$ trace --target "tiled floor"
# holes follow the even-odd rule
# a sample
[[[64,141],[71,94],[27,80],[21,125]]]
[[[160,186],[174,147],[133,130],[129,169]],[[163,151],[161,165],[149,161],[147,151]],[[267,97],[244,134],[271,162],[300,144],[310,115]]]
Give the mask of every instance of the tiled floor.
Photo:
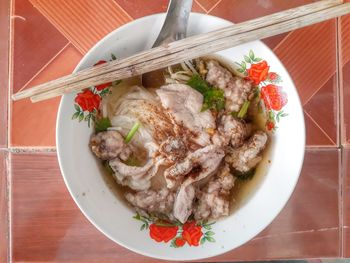
[[[12,239],[13,261],[20,261],[79,260],[115,260],[119,262],[154,262],[154,260],[138,256],[116,245],[93,227],[81,213],[69,195],[59,171],[56,155],[44,153],[24,154],[11,154],[12,174]],[[338,178],[340,150],[334,149],[317,150],[309,149],[306,154],[302,175],[295,191],[285,208],[269,227],[246,245],[224,255],[210,260],[217,261],[294,258],[298,255],[305,257],[340,257],[340,234],[338,210],[339,196],[339,183]]]
[[[71,72],[85,53],[100,39],[114,29],[134,19],[166,10],[167,0],[142,1],[138,0],[13,0],[0,2],[0,49],[6,52],[0,58],[0,263],[11,257],[14,262],[50,261],[150,262],[154,260],[137,255],[113,243],[94,228],[79,211],[65,188],[58,166],[55,152],[47,153],[55,148],[55,121],[59,98],[32,105],[28,100],[13,102],[8,100],[8,94],[53,79]],[[287,68],[297,86],[304,109],[307,132],[307,147],[304,167],[295,192],[284,209],[268,228],[247,244],[210,261],[221,261],[295,258],[350,257],[350,144],[350,39],[350,15],[270,38],[264,41],[278,56]],[[237,23],[249,19],[315,1],[311,0],[194,0],[193,11],[215,15]],[[8,200],[11,200],[11,211],[8,215]],[[11,217],[11,230],[8,222]]]

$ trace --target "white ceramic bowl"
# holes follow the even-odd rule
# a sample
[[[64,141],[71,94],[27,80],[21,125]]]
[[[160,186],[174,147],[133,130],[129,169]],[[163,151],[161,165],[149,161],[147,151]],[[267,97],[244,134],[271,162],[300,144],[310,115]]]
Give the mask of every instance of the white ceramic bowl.
[[[91,152],[88,146],[89,140],[92,130],[85,121],[72,120],[72,115],[77,111],[74,107],[75,94],[64,95],[60,105],[57,122],[57,147],[59,162],[64,180],[73,198],[86,217],[103,233],[113,241],[133,251],[151,257],[169,260],[194,260],[210,257],[224,253],[241,245],[254,237],[267,226],[276,217],[288,200],[297,182],[303,161],[305,140],[304,123],[301,104],[295,87],[288,73],[282,64],[269,48],[259,41],[250,43],[232,48],[218,53],[228,60],[241,62],[251,49],[256,57],[260,57],[267,61],[270,72],[276,72],[283,82],[279,83],[288,97],[288,103],[283,107],[283,111],[289,114],[278,123],[278,128],[273,135],[272,148],[269,154],[269,158],[272,162],[267,169],[266,176],[262,176],[252,192],[232,215],[213,224],[209,234],[210,240],[199,246],[190,246],[186,244],[178,249],[171,246],[171,241],[159,243],[150,238],[149,230],[140,231],[141,222],[132,218],[136,214],[116,197],[106,184],[101,175],[98,162]],[[111,52],[120,58],[128,56],[150,47],[157,35],[164,19],[164,14],[158,14],[136,20],[115,30],[95,45],[84,57],[76,68],[75,72],[91,66],[101,59],[109,60]],[[193,13],[190,17],[188,35],[198,34],[226,26],[232,23],[216,17]],[[203,231],[202,238],[208,230],[201,226],[194,231]],[[276,80],[277,74],[269,77]],[[245,64],[248,69],[251,64]]]

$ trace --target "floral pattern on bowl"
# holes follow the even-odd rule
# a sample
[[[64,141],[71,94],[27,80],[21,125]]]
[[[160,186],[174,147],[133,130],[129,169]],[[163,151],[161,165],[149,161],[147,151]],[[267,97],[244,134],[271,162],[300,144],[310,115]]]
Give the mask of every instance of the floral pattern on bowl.
[[[179,222],[171,222],[163,221],[153,217],[143,216],[137,213],[133,218],[140,221],[142,224],[140,230],[149,230],[149,234],[151,238],[157,242],[162,242],[166,243],[170,242],[170,246],[176,248],[182,247],[186,244],[190,246],[197,246],[202,245],[207,242],[215,242],[215,238],[213,237],[215,234],[212,230],[212,226],[215,222],[208,223],[207,221],[198,222],[190,220],[183,224]]]
[[[110,93],[110,87],[117,85],[121,81],[114,81],[116,82],[111,82],[98,85],[97,86],[85,89],[76,95],[75,100],[74,109],[75,107],[75,112],[72,117],[72,119],[76,119],[80,122],[84,120],[87,121],[89,128],[92,122],[96,122],[96,116],[99,110],[102,97]],[[103,64],[108,61],[101,60],[94,64],[94,66]],[[110,60],[117,60],[114,54],[111,55],[112,59]]]
[[[289,115],[281,109],[288,103],[287,95],[278,84],[282,83],[282,79],[278,73],[274,72],[270,72],[270,67],[267,61],[255,56],[254,52],[250,50],[249,54],[244,56],[243,62],[234,62],[238,67],[236,70],[246,78],[252,81],[253,84],[257,87],[256,92],[256,96],[259,100],[259,110],[265,114],[266,118],[265,127],[270,131],[275,131],[277,127],[276,123],[280,122],[281,118]],[[110,93],[110,87],[117,85],[120,81],[106,83],[85,89],[76,95],[74,104],[75,112],[72,117],[72,119],[76,119],[80,122],[84,120],[88,122],[88,126],[90,127],[91,121],[95,122],[99,109],[102,97]],[[104,60],[99,60],[94,66],[106,63]],[[111,54],[112,60],[116,59],[115,55]]]
[[[256,87],[256,97],[260,100],[259,105],[263,107],[259,110],[266,115],[266,121],[265,125],[268,130],[273,131],[277,128],[277,124],[281,118],[289,115],[281,109],[288,103],[287,94],[283,90],[282,86],[278,86],[278,84],[282,83],[282,79],[278,73],[274,72],[270,72],[270,67],[267,61],[255,56],[254,52],[251,49],[248,55],[244,55],[244,59],[240,62],[234,62],[238,67],[236,70],[245,77],[253,82]]]

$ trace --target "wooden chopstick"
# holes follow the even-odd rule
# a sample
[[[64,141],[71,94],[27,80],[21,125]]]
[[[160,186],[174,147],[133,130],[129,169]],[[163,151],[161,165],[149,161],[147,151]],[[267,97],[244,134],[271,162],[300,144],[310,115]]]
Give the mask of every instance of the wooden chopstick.
[[[288,10],[260,18],[259,18],[236,25],[217,30],[217,31],[195,36],[163,46],[139,53],[126,59],[102,65],[98,67],[87,69],[71,75],[28,89],[13,95],[14,100],[36,95],[37,94],[62,87],[69,86],[76,82],[95,77],[101,74],[105,74],[119,69],[154,59],[154,58],[169,55],[185,49],[191,45],[195,45],[199,46],[221,38],[244,32],[247,30],[251,30],[283,21],[328,8],[342,3],[342,0],[325,0]],[[99,80],[95,79],[96,81],[93,85],[98,85]],[[35,96],[32,100],[36,100]]]
[[[55,80],[21,92],[14,95],[13,99],[19,99],[32,96],[32,101],[38,101],[63,94],[64,93],[115,80],[141,74],[181,62],[182,61],[211,53],[250,41],[259,39],[282,33],[329,19],[338,16],[349,13],[349,4],[341,4],[341,1],[333,0],[325,0],[304,6],[288,10],[228,27],[208,33],[195,36],[146,51],[140,53],[130,57],[92,68]]]

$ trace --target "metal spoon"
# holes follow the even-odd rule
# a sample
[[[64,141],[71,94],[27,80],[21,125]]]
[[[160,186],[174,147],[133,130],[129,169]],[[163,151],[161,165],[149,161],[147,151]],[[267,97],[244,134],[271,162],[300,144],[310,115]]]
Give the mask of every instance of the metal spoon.
[[[155,42],[152,47],[156,47],[163,44],[169,43],[186,37],[186,33],[189,15],[191,11],[192,5],[192,0],[170,0],[165,20],[161,30]],[[152,72],[146,73],[142,75],[142,85],[145,87],[158,87],[164,84],[165,82],[163,71],[165,71],[161,69]]]

